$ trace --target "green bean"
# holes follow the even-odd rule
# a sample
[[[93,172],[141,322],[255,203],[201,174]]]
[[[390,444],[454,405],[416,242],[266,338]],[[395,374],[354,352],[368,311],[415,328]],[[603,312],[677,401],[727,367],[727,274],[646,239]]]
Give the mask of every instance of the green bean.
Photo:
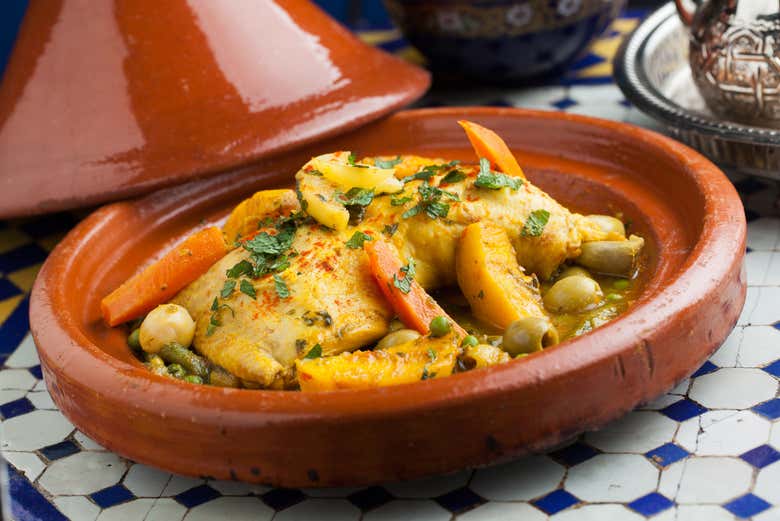
[[[241,387],[241,380],[220,366],[213,366],[209,374],[208,383],[211,385],[223,387],[232,387],[236,388]]]
[[[520,319],[510,324],[505,331],[503,338],[502,349],[513,356],[517,356],[541,350],[546,347],[557,344],[559,339],[557,331],[550,321],[547,317],[540,317],[528,316]]]
[[[184,376],[183,380],[189,383],[196,384],[203,384],[203,380],[200,376],[188,374],[189,375]]]
[[[626,241],[595,241],[583,243],[581,247],[581,255],[576,259],[577,263],[599,273],[620,277],[631,277],[636,270],[639,254],[644,245],[644,240],[640,237],[633,235]]]
[[[185,368],[188,373],[197,375],[204,379],[208,379],[208,366],[205,360],[191,351],[179,344],[171,343],[162,347],[158,353],[166,362],[179,364]]]
[[[380,350],[410,342],[415,340],[421,336],[419,332],[411,329],[399,329],[388,334],[377,343],[376,348]]]
[[[172,364],[168,365],[167,370],[170,375],[178,379],[182,379],[186,375],[186,371],[181,365],[177,363]]]
[[[139,338],[140,330],[136,328],[132,330],[132,332],[128,335],[127,339],[127,343],[129,347],[135,350],[141,350],[141,346]]]

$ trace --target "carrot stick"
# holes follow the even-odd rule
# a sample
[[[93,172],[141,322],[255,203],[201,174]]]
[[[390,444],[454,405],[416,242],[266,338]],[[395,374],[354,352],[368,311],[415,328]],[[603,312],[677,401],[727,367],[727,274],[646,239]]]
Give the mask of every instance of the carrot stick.
[[[446,317],[458,335],[465,337],[468,333],[457,324],[416,281],[412,280],[409,293],[405,293],[395,286],[393,276],[401,279],[406,275],[400,271],[402,264],[399,258],[386,242],[379,240],[365,243],[364,248],[368,255],[370,270],[381,290],[400,319],[406,326],[414,329],[424,335],[430,332],[429,325],[432,319],[438,316]]]
[[[457,121],[463,128],[478,157],[486,157],[497,170],[511,176],[518,177],[522,179],[527,179],[523,171],[509,148],[502,138],[493,131],[475,123],[463,120]]]
[[[157,306],[169,300],[182,289],[208,270],[215,262],[223,257],[227,251],[222,233],[217,227],[209,227],[191,235],[160,259],[124,283],[101,301],[101,309],[105,322],[112,327],[145,314]]]

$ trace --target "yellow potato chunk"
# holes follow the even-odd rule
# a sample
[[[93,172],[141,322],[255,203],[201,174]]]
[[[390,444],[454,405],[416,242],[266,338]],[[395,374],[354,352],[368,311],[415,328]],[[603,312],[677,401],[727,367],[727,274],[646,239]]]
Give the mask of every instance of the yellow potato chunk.
[[[475,316],[484,321],[504,328],[517,319],[528,316],[544,316],[539,292],[533,283],[533,279],[525,274],[522,268],[518,265],[515,252],[505,231],[497,226],[484,221],[471,224],[467,226],[458,242],[456,250],[456,271],[458,283]]]
[[[451,334],[440,338],[424,337],[402,344],[382,350],[372,351],[356,351],[335,356],[312,359],[300,359],[296,361],[297,374],[301,390],[306,392],[345,389],[358,389],[401,384],[450,375],[460,351],[457,337]]]
[[[239,238],[257,230],[261,221],[267,218],[275,218],[283,215],[286,216],[300,209],[299,203],[293,190],[287,189],[257,191],[253,196],[243,201],[233,209],[222,229],[227,242],[231,244]]]

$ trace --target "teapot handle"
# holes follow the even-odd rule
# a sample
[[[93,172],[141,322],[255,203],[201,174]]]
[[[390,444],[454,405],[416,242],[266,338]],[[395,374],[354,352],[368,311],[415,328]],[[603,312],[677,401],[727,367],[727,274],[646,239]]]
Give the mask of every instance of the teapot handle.
[[[690,10],[684,5],[684,0],[675,0],[676,7],[680,17],[683,23],[687,26],[691,26],[693,19],[694,13]],[[694,0],[694,2],[697,6],[700,2],[700,0]]]

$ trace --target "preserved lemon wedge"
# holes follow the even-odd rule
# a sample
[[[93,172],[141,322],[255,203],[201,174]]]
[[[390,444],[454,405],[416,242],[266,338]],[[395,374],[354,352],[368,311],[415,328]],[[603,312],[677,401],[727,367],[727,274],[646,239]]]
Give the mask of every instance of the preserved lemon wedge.
[[[341,231],[346,230],[349,220],[349,212],[342,204],[335,199],[337,189],[336,185],[323,177],[305,173],[298,176],[298,190],[302,200],[301,205],[305,212],[321,224],[334,230]]]
[[[347,189],[355,187],[369,189],[374,189],[375,193],[394,193],[403,189],[403,183],[395,177],[393,168],[384,169],[373,166],[349,162],[350,152],[337,152],[316,157],[311,160],[309,164],[313,168],[321,173],[327,179]]]

